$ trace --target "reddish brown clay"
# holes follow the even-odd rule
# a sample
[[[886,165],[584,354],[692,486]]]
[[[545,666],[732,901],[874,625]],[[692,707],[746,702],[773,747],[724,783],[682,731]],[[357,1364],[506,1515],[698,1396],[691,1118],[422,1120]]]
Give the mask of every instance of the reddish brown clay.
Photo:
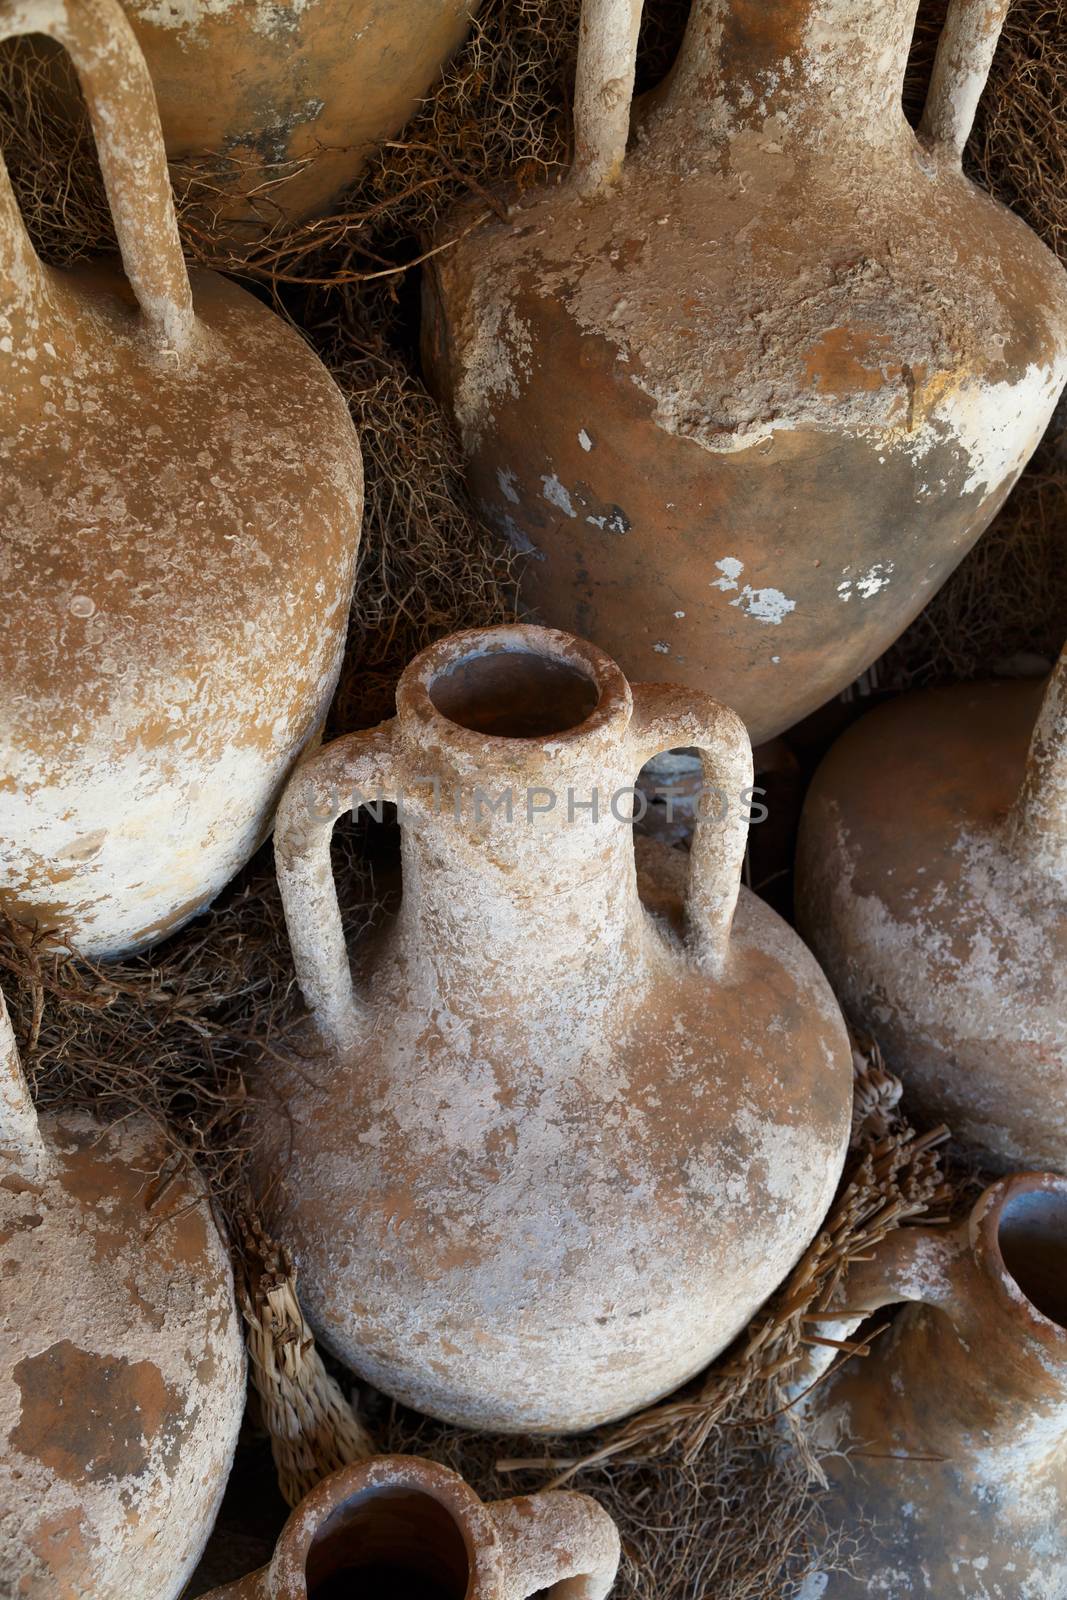
[[[214,274],[196,273],[192,292],[177,235],[157,117],[143,60],[116,0],[2,0],[0,36],[36,31],[62,41],[78,68],[90,107],[125,266],[96,265],[59,273],[43,266],[31,247],[0,162],[0,565],[7,615],[0,643],[0,902],[13,914],[63,931],[91,955],[114,955],[157,939],[207,903],[267,832],[278,793],[297,754],[316,736],[332,693],[344,641],[361,517],[362,477],[358,443],[341,393],[296,332],[245,293]]]
[[[959,160],[1008,0],[953,0],[921,132],[909,129],[899,102],[917,0],[695,1],[679,62],[625,156],[640,0],[586,0],[576,91],[577,162],[569,183],[524,194],[508,215],[436,258],[426,294],[426,359],[461,428],[474,491],[486,514],[527,554],[523,595],[542,620],[593,638],[635,678],[654,674],[711,692],[740,711],[756,743],[773,736],[842,688],[902,631],[993,517],[1041,435],[1067,373],[1067,277],[1027,226],[964,180]]]
[[[294,1251],[310,1321],[332,1351],[374,1384],[422,1410],[470,1426],[509,1430],[584,1428],[653,1400],[702,1368],[732,1338],[789,1270],[825,1214],[844,1158],[851,1094],[850,1054],[842,1020],[823,977],[794,933],[739,883],[746,841],[752,751],[739,718],[704,694],[628,682],[605,654],[570,636],[536,628],[506,627],[464,633],[424,651],[402,676],[394,721],[335,742],[300,767],[280,809],[276,857],[297,972],[315,1022],[301,1055],[272,1069],[288,1183],[274,1192],[272,1226]],[[631,819],[634,780],[645,759],[673,745],[700,747],[707,782],[718,786],[693,839],[684,936],[644,910],[637,891]],[[329,842],[335,817],[379,792],[402,801],[404,896],[398,918],[358,948],[353,979],[330,869]],[[276,1179],[280,1159],[268,1148],[262,1175]],[[665,849],[658,859],[685,871],[686,857]]]
[[[1006,1178],[985,1193],[966,1222],[953,1230],[900,1229],[846,1275],[839,1303],[853,1314],[819,1331],[839,1340],[857,1326],[859,1316],[898,1301],[912,1301],[873,1342],[869,1357],[849,1361],[813,1388],[807,1398],[831,1492],[820,1508],[831,1532],[859,1545],[851,1575],[834,1569],[811,1575],[804,1593],[825,1600],[860,1600],[861,1595],[907,1600],[1067,1600],[1067,1181],[1047,1174]]]
[[[37,1116],[23,1078],[6,1010],[0,999],[0,1593],[12,1600],[170,1600],[180,1595],[210,1532],[227,1477],[244,1406],[244,1355],[227,1250],[217,1233],[202,1186],[187,1175],[161,1180],[156,1174],[172,1165],[160,1136],[143,1118],[129,1118],[109,1129],[78,1112]]]
[[[929,1121],[942,1120],[999,1169],[1030,1164],[1067,1172],[1067,651],[1047,687],[1024,681],[960,686],[902,697],[868,715],[835,746],[815,777],[802,819],[797,862],[797,923],[822,963],[846,1011],[877,1035],[917,1110]]]
[[[238,251],[268,231],[325,210],[334,197],[358,176],[372,150],[402,127],[467,31],[480,0],[309,0],[283,5],[264,0],[122,0],[146,58],[157,96],[168,156],[175,162],[177,180],[220,195],[219,203],[203,202],[204,225]]]
[[[620,1556],[619,1535],[610,1517],[588,1495],[554,1491],[484,1505],[457,1473],[426,1459],[387,1455],[338,1472],[315,1488],[289,1518],[270,1565],[240,1582],[213,1591],[205,1600],[320,1600],[360,1595],[409,1600],[524,1600],[535,1594],[570,1600],[604,1600],[613,1584]]]

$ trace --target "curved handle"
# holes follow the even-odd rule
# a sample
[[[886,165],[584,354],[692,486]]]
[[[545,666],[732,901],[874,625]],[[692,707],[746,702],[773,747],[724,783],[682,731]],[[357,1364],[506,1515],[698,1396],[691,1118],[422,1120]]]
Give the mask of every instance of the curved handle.
[[[397,799],[393,770],[392,720],[372,730],[345,736],[307,756],[295,769],[278,808],[274,836],[275,860],[289,938],[300,988],[325,1043],[340,1050],[352,1045],[370,1019],[355,994],[330,856],[330,839],[339,816],[362,805]]]
[[[582,193],[600,193],[618,177],[626,154],[635,76],[638,37],[644,0],[584,0],[580,22],[574,110],[575,152],[572,179]]]
[[[934,144],[951,151],[958,162],[961,157],[973,125],[978,103],[988,78],[996,48],[1011,0],[951,0],[939,42],[927,97],[919,129],[920,134]]]
[[[1038,870],[1061,881],[1067,888],[1067,649],[1065,645],[1048,683],[1031,739],[1023,782],[1008,820],[1009,838],[1016,855]]]
[[[38,1168],[45,1158],[45,1147],[40,1130],[36,1109],[22,1070],[19,1054],[4,996],[0,991],[0,1151],[3,1163],[24,1172]]]
[[[715,971],[721,971],[726,961],[748,838],[748,811],[754,774],[751,742],[744,724],[734,711],[707,695],[667,685],[641,684],[633,686],[634,711],[630,731],[641,764],[668,749],[692,745],[700,751],[706,793],[701,802],[691,848],[686,907],[690,941],[699,960]],[[707,805],[708,794],[718,795],[718,804]]]
[[[956,1307],[956,1268],[969,1249],[966,1223],[959,1229],[949,1230],[923,1226],[898,1227],[873,1246],[867,1255],[850,1262],[813,1330],[821,1342],[810,1345],[788,1380],[787,1391],[795,1396],[805,1393],[842,1353],[838,1347],[848,1343],[864,1320],[882,1308],[907,1302],[921,1303],[949,1311]]]
[[[544,1590],[555,1600],[604,1600],[613,1586],[622,1552],[617,1527],[606,1511],[587,1495],[570,1491],[547,1491],[540,1494],[498,1502],[488,1507],[501,1537],[503,1578],[500,1600],[524,1600]]]
[[[38,32],[54,39],[69,52],[78,75],[90,115],[101,168],[125,270],[152,339],[170,350],[181,350],[192,332],[194,317],[189,278],[181,250],[157,105],[144,57],[118,0],[2,0],[0,7],[0,39]]]

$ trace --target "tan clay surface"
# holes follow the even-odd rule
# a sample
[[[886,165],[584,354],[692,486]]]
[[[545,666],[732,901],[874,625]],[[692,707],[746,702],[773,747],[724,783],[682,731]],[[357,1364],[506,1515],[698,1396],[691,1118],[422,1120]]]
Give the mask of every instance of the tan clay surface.
[[[588,0],[576,91],[578,163],[570,182],[525,194],[508,214],[435,259],[426,287],[425,358],[461,429],[478,504],[526,556],[523,596],[542,620],[594,639],[634,678],[662,677],[710,692],[739,711],[756,743],[775,735],[842,688],[887,647],[924,605],[995,514],[1042,433],[1067,374],[1067,277],[1029,229],[961,176],[959,156],[1006,5],[959,7],[969,25],[947,32],[922,133],[909,129],[899,104],[916,0],[801,0],[788,6],[697,0],[673,81],[642,111],[632,152],[624,158],[638,0]]]
[[[131,1118],[108,1130],[78,1112],[36,1117],[20,1072],[6,1013],[0,999],[0,1594],[15,1600],[177,1600],[209,1535],[227,1477],[244,1406],[244,1352],[227,1251],[216,1230],[202,1187],[185,1176],[163,1183],[155,1175],[167,1159],[158,1135],[145,1120]]]
[[[831,1493],[821,1508],[831,1533],[863,1540],[851,1575],[826,1570],[808,1577],[804,1600],[860,1600],[861,1596],[903,1600],[1065,1600],[1067,1584],[1067,1182],[1047,1174],[1007,1179],[984,1193],[968,1220],[953,1232],[909,1227],[890,1236],[869,1260],[854,1267],[841,1288],[842,1302],[858,1312],[910,1300],[864,1359],[853,1359],[812,1390],[807,1405],[814,1417]]]
[[[331,696],[343,648],[361,518],[362,476],[358,443],[342,395],[297,333],[236,286],[212,274],[194,273],[192,292],[179,249],[156,116],[143,63],[117,3],[106,0],[4,0],[0,34],[46,30],[67,45],[83,77],[123,251],[125,274],[110,264],[52,272],[34,256],[0,166],[0,576],[8,615],[0,640],[0,898],[8,912],[69,934],[91,955],[112,955],[156,940],[207,903],[250,854],[269,828],[276,797],[296,756],[318,732]]]
[[[177,163],[178,182],[189,175],[201,184],[249,194],[245,206],[229,199],[215,211],[205,202],[204,221],[216,237],[225,233],[238,249],[267,230],[324,211],[335,196],[358,176],[373,149],[401,129],[466,33],[480,0],[297,0],[283,4],[260,0],[124,0],[124,5],[147,60],[158,99],[168,156]]]
[[[438,1600],[523,1600],[536,1593],[574,1600],[603,1600],[612,1588],[620,1556],[619,1535],[610,1517],[588,1495],[555,1491],[484,1505],[458,1474],[426,1459],[387,1455],[337,1473],[318,1486],[290,1516],[269,1566],[240,1582],[212,1592],[205,1600],[307,1600],[308,1595],[372,1593],[386,1600],[395,1593],[424,1593]]]
[[[522,626],[464,633],[421,654],[403,676],[395,721],[333,744],[303,764],[284,799],[275,849],[298,976],[315,1017],[298,1057],[271,1065],[271,1084],[286,1112],[264,1128],[263,1182],[286,1162],[284,1187],[272,1196],[271,1226],[295,1253],[307,1315],[328,1347],[371,1382],[422,1410],[471,1426],[510,1430],[584,1428],[653,1400],[702,1368],[732,1338],[790,1269],[825,1214],[844,1158],[851,1093],[850,1054],[842,1020],[823,977],[794,933],[738,882],[747,835],[745,788],[753,782],[750,744],[735,714],[701,694],[651,684],[631,687],[604,654],[567,635]],[[674,745],[702,748],[706,778],[730,798],[723,819],[714,796],[695,837],[684,934],[644,910],[636,888],[630,790],[645,760]],[[403,799],[404,900],[398,918],[355,950],[352,979],[330,874],[328,844],[334,818],[378,789]],[[684,856],[658,856],[661,900]]]
[[[797,923],[822,963],[846,1011],[878,1037],[917,1114],[930,1123],[942,1120],[998,1168],[1036,1164],[1067,1172],[1067,655],[1047,688],[1033,681],[967,685],[900,698],[864,717],[834,748],[815,777],[803,815],[797,858]]]

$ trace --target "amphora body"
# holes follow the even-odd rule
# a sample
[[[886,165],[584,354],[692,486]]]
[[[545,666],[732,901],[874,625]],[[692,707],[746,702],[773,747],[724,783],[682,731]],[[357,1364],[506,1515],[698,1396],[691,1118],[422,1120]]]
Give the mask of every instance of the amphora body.
[[[954,1231],[910,1227],[896,1232],[845,1277],[841,1293],[853,1316],[819,1331],[838,1339],[856,1324],[855,1314],[903,1301],[909,1303],[872,1342],[870,1356],[850,1360],[811,1389],[804,1404],[814,1415],[820,1459],[830,1478],[830,1496],[821,1504],[830,1532],[860,1543],[850,1573],[830,1569],[808,1581],[821,1600],[855,1600],[872,1595],[901,1600],[1065,1600],[1067,1586],[1067,1182],[1051,1175],[1027,1175],[1002,1181],[986,1192],[967,1221]]]
[[[69,936],[90,956],[111,956],[153,942],[209,901],[266,835],[281,786],[298,754],[320,729],[341,662],[361,519],[362,477],[359,447],[343,397],[294,330],[230,282],[207,272],[188,276],[180,251],[158,122],[145,64],[116,0],[3,0],[0,36],[36,31],[61,41],[78,68],[92,116],[126,270],[104,263],[61,272],[44,267],[31,246],[0,165],[0,568],[7,613],[0,643],[0,900],[9,913]]]
[[[467,32],[480,0],[303,0],[303,4],[277,5],[268,0],[196,0],[177,8],[154,0],[124,0],[125,8],[146,58],[159,104],[164,139],[179,183],[188,184],[214,240],[226,239],[238,254],[265,234],[322,211],[358,175],[375,148],[402,128]]]
[[[272,1184],[270,1225],[294,1252],[309,1320],[329,1348],[374,1384],[422,1410],[470,1426],[507,1430],[582,1429],[651,1401],[701,1369],[733,1337],[791,1268],[825,1214],[843,1161],[851,1096],[850,1055],[842,1020],[823,977],[794,933],[740,885],[752,768],[750,744],[736,715],[701,694],[628,682],[598,649],[548,629],[508,627],[461,634],[422,653],[401,679],[395,721],[336,742],[303,763],[285,795],[275,849],[294,957],[314,1024],[295,1059],[270,1068],[285,1114],[263,1130],[283,1145],[285,1188]],[[637,894],[631,820],[633,785],[644,760],[671,745],[699,746],[716,799],[695,832],[683,933],[648,914]],[[404,883],[400,914],[348,959],[328,859],[334,818],[381,795],[400,801]],[[268,1142],[262,1176],[273,1180],[280,1165]]]
[[[269,1566],[241,1581],[213,1591],[205,1600],[326,1600],[358,1595],[402,1596],[415,1600],[525,1600],[534,1593],[569,1600],[604,1600],[612,1587],[619,1560],[619,1534],[609,1516],[590,1497],[574,1492],[550,1492],[484,1505],[459,1475],[429,1460],[388,1455],[338,1472],[316,1487],[290,1516]]]
[[[903,696],[868,714],[836,744],[818,771],[806,800],[799,837],[796,882],[798,926],[822,963],[845,1010],[876,1034],[925,1120],[944,1121],[998,1169],[1029,1164],[1067,1172],[1067,652],[1048,683],[1013,681],[962,685]]]
[[[959,161],[1008,0],[953,0],[920,133],[907,126],[900,99],[917,0],[803,0],[787,4],[696,0],[675,72],[640,119],[634,148],[626,154],[640,0],[585,0],[575,99],[577,161],[568,182],[523,195],[507,215],[435,258],[426,296],[425,356],[463,434],[473,491],[485,512],[525,555],[523,596],[540,620],[584,634],[612,653],[631,677],[659,676],[713,693],[741,713],[756,743],[780,732],[845,686],[900,634],[994,516],[1043,432],[1067,373],[1067,276],[1028,227],[962,177]]]
[[[6,1011],[0,998],[0,1504],[0,1591],[19,1600],[177,1600],[209,1536],[228,1475],[244,1405],[244,1351],[228,1256],[200,1184],[184,1175],[163,1179],[173,1155],[145,1119],[129,1118],[108,1129],[82,1113],[62,1111],[37,1117],[21,1072]]]

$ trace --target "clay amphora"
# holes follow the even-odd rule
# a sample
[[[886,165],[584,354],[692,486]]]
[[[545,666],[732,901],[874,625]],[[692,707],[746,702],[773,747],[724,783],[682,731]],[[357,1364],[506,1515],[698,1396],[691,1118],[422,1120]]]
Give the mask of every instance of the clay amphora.
[[[1067,1595],[1067,1182],[1056,1176],[1031,1174],[1004,1180],[985,1192],[967,1221],[954,1231],[907,1227],[892,1234],[845,1278],[841,1300],[853,1313],[912,1301],[872,1343],[869,1357],[854,1358],[817,1384],[804,1403],[814,1417],[821,1463],[830,1480],[830,1495],[819,1506],[831,1532],[860,1543],[850,1575],[833,1569],[808,1578],[809,1592],[826,1600],[854,1600],[874,1594],[890,1600],[1064,1600]],[[857,1324],[854,1317],[821,1331],[838,1338]]]
[[[619,1535],[610,1517],[588,1495],[554,1491],[485,1505],[458,1474],[427,1459],[385,1455],[338,1472],[320,1483],[290,1516],[269,1566],[243,1580],[213,1591],[204,1600],[523,1600],[534,1594],[566,1596],[568,1600],[604,1600],[613,1584],[620,1556]]]
[[[716,1356],[787,1273],[824,1216],[843,1162],[851,1097],[850,1055],[842,1020],[823,977],[795,934],[740,884],[752,776],[751,746],[737,716],[704,694],[629,683],[602,651],[562,633],[515,625],[460,634],[423,652],[402,676],[394,721],[335,742],[298,768],[280,810],[275,854],[298,976],[316,1028],[289,1064],[270,1069],[286,1113],[267,1128],[282,1145],[262,1157],[275,1232],[294,1251],[309,1319],[328,1347],[373,1384],[423,1411],[472,1427],[511,1430],[581,1429],[627,1412],[677,1386]],[[631,788],[645,759],[674,745],[699,747],[714,795],[695,833],[683,935],[644,911],[635,881]],[[398,917],[348,957],[328,858],[334,818],[379,792],[402,801],[403,900]]]
[[[198,0],[177,9],[158,0],[123,0],[146,58],[156,91],[168,154],[177,163],[178,177],[221,188],[228,198],[209,221],[216,240],[226,237],[237,252],[267,231],[322,211],[360,173],[373,149],[400,130],[465,35],[480,0],[306,0],[300,5],[280,6],[269,0]],[[228,197],[235,191],[247,193],[243,204]]]
[[[321,212],[361,173],[374,149],[401,129],[465,36],[481,0],[301,0],[300,4],[253,0],[123,0],[123,5],[147,61],[157,99],[167,153],[189,224],[203,231],[210,246],[243,255],[266,235]],[[68,117],[78,115],[76,93],[60,63],[48,64],[58,102]]]
[[[116,0],[2,0],[0,37],[36,31],[63,42],[79,71],[91,113],[126,270],[104,263],[61,272],[43,267],[30,244],[0,162],[0,567],[6,619],[0,638],[0,901],[10,913],[68,934],[89,955],[112,955],[150,943],[202,907],[244,862],[267,831],[280,787],[300,750],[317,734],[330,699],[343,647],[361,517],[362,477],[358,443],[342,395],[297,332],[233,284],[208,272],[188,276],[179,247],[158,121],[144,62]]]
[[[929,1123],[943,1120],[997,1169],[1030,1164],[1067,1172],[1067,652],[1048,683],[1013,681],[958,686],[901,697],[867,715],[839,741],[819,769],[805,804],[798,846],[796,885],[798,925],[822,963],[846,1011],[878,1037],[914,1108]]]
[[[625,155],[640,0],[585,0],[575,101],[577,161],[569,182],[523,195],[508,214],[436,258],[427,289],[426,359],[462,430],[473,490],[486,515],[526,553],[523,597],[543,621],[587,635],[613,654],[631,677],[658,676],[712,692],[741,713],[756,743],[783,730],[845,686],[900,634],[994,516],[1042,433],[1067,374],[1067,276],[1030,229],[963,178],[959,161],[1008,0],[953,0],[920,134],[906,125],[900,95],[917,0],[695,0],[678,64]]]
[[[177,1600],[209,1536],[229,1471],[244,1404],[244,1352],[228,1257],[200,1183],[184,1173],[166,1181],[156,1175],[173,1165],[158,1132],[144,1118],[130,1117],[108,1129],[79,1111],[58,1111],[37,1117],[20,1069],[6,1010],[0,1002],[0,1593],[23,1600]]]

